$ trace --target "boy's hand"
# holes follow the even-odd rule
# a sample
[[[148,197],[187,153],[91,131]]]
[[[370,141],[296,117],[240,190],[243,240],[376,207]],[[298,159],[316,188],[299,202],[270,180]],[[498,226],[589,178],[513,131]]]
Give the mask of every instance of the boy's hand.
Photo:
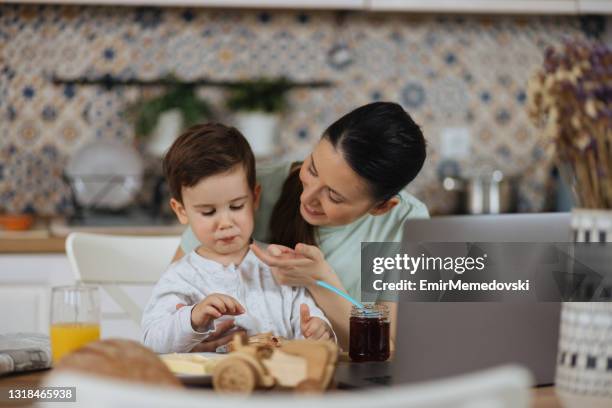
[[[195,306],[191,312],[191,324],[194,330],[208,326],[211,321],[224,315],[239,315],[245,312],[244,308],[237,300],[232,297],[227,295],[214,293],[208,296]]]
[[[246,330],[234,326],[234,319],[226,320],[216,325],[215,332],[193,348],[190,352],[215,352],[218,347],[225,345],[232,341],[237,333],[246,333]],[[177,310],[188,305],[180,303],[176,305],[176,310]]]
[[[326,322],[319,318],[310,316],[309,308],[307,304],[302,304],[300,307],[301,330],[304,337],[308,339],[319,340],[329,340],[333,337],[332,330]]]

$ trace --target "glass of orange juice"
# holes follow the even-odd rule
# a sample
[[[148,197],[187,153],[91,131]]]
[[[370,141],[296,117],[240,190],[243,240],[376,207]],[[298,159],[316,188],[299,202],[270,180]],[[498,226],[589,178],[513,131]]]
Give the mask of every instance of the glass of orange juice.
[[[78,285],[74,286],[64,286],[52,288],[51,307],[50,341],[53,361],[57,362],[66,354],[100,338],[100,304],[98,287],[93,286]]]

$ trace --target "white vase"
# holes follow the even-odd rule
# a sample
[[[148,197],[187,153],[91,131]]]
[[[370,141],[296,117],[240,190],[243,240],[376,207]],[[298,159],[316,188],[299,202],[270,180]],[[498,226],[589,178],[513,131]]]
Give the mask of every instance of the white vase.
[[[254,155],[258,158],[266,158],[278,153],[279,149],[278,140],[278,132],[280,116],[275,114],[269,114],[261,112],[241,112],[236,114],[234,119],[235,125],[248,141],[253,151]]]
[[[612,407],[612,302],[566,302],[562,306],[560,333],[556,375],[556,391],[564,407],[569,408],[587,407],[596,408]],[[589,210],[579,209],[572,212],[572,226],[575,242],[612,242],[612,210]],[[612,252],[607,257],[612,265]]]
[[[160,115],[156,126],[149,140],[146,145],[147,152],[156,157],[163,157],[165,153],[170,147],[176,138],[180,134],[183,127],[183,116],[179,109],[173,109],[165,112]]]

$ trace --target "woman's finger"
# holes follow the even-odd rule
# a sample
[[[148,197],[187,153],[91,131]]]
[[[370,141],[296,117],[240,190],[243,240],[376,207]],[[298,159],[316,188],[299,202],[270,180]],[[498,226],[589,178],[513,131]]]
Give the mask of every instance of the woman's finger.
[[[318,260],[322,258],[320,249],[315,246],[303,244],[304,243],[298,243],[295,247],[295,252],[309,259],[314,260]]]
[[[276,258],[269,254],[265,251],[255,244],[251,244],[250,247],[255,254],[261,261],[270,266],[276,266],[272,264],[276,261]]]
[[[269,253],[274,256],[280,256],[284,254],[291,254],[291,255],[295,254],[295,251],[291,248],[282,245],[276,244],[270,244],[266,249],[268,253]]]
[[[178,303],[175,307],[177,311],[181,309],[181,308],[186,306],[186,304]]]
[[[313,261],[310,259],[302,257],[298,258],[282,259],[284,258],[276,258],[272,257],[270,263],[264,261],[268,266],[272,266],[276,267],[289,269],[294,268],[304,267],[312,265]]]
[[[311,264],[312,260],[303,257],[297,258],[284,259],[280,257],[276,257],[269,254],[254,244],[251,244],[251,247],[256,256],[264,263],[271,267],[276,267],[287,268],[307,266]]]

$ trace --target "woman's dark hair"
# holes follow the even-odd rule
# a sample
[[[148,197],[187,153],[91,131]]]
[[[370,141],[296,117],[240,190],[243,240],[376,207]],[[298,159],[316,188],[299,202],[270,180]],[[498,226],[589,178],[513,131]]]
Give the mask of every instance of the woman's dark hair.
[[[423,166],[426,156],[426,143],[421,129],[399,104],[388,102],[375,102],[360,107],[346,114],[327,128],[322,137],[330,142],[335,149],[341,154],[353,171],[365,180],[374,201],[381,204],[390,199],[415,178]],[[281,195],[273,210],[270,226],[271,242],[293,247],[297,243],[316,244],[314,228],[303,219],[299,211],[302,188],[297,167],[292,169],[283,186]]]

